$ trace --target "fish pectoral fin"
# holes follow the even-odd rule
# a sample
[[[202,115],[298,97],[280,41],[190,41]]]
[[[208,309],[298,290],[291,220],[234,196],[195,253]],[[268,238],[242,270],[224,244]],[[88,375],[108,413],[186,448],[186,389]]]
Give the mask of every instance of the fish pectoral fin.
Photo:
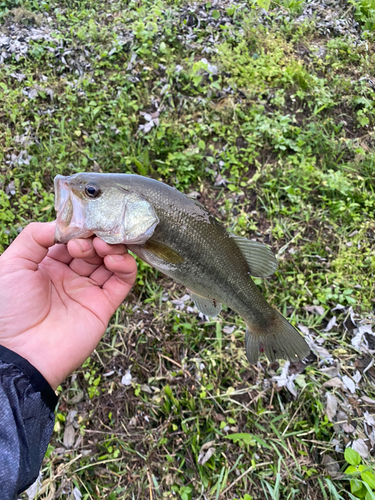
[[[231,235],[237,245],[241,251],[248,264],[251,275],[255,277],[266,277],[272,275],[276,270],[278,266],[278,263],[275,256],[270,248],[259,242],[250,240],[236,235]]]
[[[198,310],[205,315],[211,317],[216,317],[220,312],[222,308],[222,304],[212,299],[207,298],[199,295],[191,291],[189,291],[191,298],[194,302]]]
[[[249,325],[246,325],[245,345],[247,358],[250,364],[256,364],[260,353],[265,353],[270,361],[278,359],[286,359],[292,361],[302,360],[309,355],[310,350],[306,342],[300,333],[279,313],[275,309],[273,318],[269,323],[264,325],[264,329],[259,327],[253,328]]]
[[[166,245],[153,240],[149,240],[141,247],[146,250],[165,262],[172,264],[178,264],[183,262],[184,258],[176,251]]]

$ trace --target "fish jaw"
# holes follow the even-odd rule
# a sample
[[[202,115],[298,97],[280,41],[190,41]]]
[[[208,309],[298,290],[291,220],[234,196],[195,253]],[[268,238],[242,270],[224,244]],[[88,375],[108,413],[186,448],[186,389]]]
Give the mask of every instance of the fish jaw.
[[[68,186],[68,177],[57,175],[54,180],[55,194],[55,209],[57,213],[55,236],[56,243],[66,243],[70,240],[76,238],[86,238],[92,236],[93,232],[84,227],[85,217],[85,211],[84,207],[78,198],[72,194]]]

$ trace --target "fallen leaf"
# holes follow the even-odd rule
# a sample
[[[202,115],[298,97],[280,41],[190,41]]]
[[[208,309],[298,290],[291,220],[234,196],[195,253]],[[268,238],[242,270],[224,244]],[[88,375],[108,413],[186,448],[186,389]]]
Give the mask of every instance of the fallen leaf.
[[[234,332],[232,331],[234,331],[236,327],[233,325],[234,326],[230,327],[227,326],[223,328],[223,332],[227,334],[230,334]]]
[[[77,449],[81,448],[83,441],[83,435],[79,434],[74,444],[73,449]]]
[[[369,454],[368,448],[364,440],[362,439],[358,439],[353,441],[351,447],[360,454],[362,458],[368,458]]]
[[[7,186],[5,190],[6,194],[11,194],[9,195],[14,196],[16,194],[15,183],[13,179]]]
[[[142,384],[140,387],[140,389],[144,392],[152,394],[152,389],[146,384]]]
[[[349,234],[348,237],[350,238],[359,233],[359,231],[357,230],[355,230]]]
[[[344,432],[348,433],[352,433],[356,430],[355,429],[351,424],[345,423],[342,426],[342,430],[343,428]]]
[[[152,120],[148,122],[142,127],[145,133],[149,132],[154,125],[154,123]]]
[[[82,390],[78,390],[76,394],[69,400],[69,404],[75,405],[76,404],[80,402],[84,397],[84,393]]]
[[[318,345],[315,341],[313,337],[311,335],[307,335],[306,337],[305,335],[305,339],[308,344],[310,348],[317,356],[321,358],[325,361],[329,361],[333,359],[332,355],[323,347]]]
[[[338,304],[332,309],[331,310],[332,312],[336,310],[341,310],[346,309],[346,307],[340,304]]]
[[[130,372],[131,371],[127,371],[125,375],[124,374],[121,380],[121,384],[127,386],[131,385],[132,376]]]
[[[75,432],[73,423],[74,421],[74,417],[76,416],[77,412],[76,410],[70,410],[66,419],[65,423],[65,427],[63,439],[63,443],[66,448],[69,449],[72,447],[75,439]]]
[[[197,191],[192,191],[186,194],[186,196],[190,198],[196,199],[201,197],[201,194]]]
[[[361,373],[357,370],[353,376],[352,378],[357,385],[360,381],[362,377]]]
[[[351,378],[346,375],[345,374],[342,378],[342,380],[346,388],[353,394],[356,392],[356,388],[355,383]]]
[[[353,331],[356,332],[354,337],[351,339],[351,343],[354,347],[360,351],[365,352],[369,351],[368,350],[368,342],[365,336],[366,333],[373,335],[371,325],[362,325],[357,328],[357,329]]]
[[[327,392],[326,395],[326,414],[330,422],[333,422],[333,420],[336,414],[338,405],[338,401],[336,397],[337,396],[335,396],[329,392]]]
[[[296,362],[291,362],[289,367],[288,374],[289,375],[299,374],[303,373],[306,367],[306,366],[303,362],[299,361],[294,361]]]
[[[328,367],[321,368],[320,371],[322,373],[328,376],[333,378],[338,376],[340,370],[340,366],[338,363],[337,365],[333,365]]]
[[[225,179],[219,174],[218,174],[215,179],[215,181],[214,185],[217,186],[226,186],[226,183],[229,182]]]
[[[306,335],[309,335],[310,333],[309,329],[306,326],[299,324],[298,323],[298,327],[300,331]]]
[[[367,396],[361,396],[361,400],[367,403],[367,404],[374,405],[375,405],[375,400]]]
[[[374,364],[374,360],[375,362],[374,358],[373,358],[363,371],[363,373],[365,373],[370,370],[373,366]]]
[[[343,411],[341,410],[339,410],[336,415],[336,422],[342,424],[347,422],[348,418],[347,414]]]
[[[292,395],[296,397],[298,395],[297,394],[295,386],[294,381],[297,376],[296,374],[290,375],[289,374],[289,370],[290,362],[286,361],[282,370],[281,374],[278,376],[273,376],[271,380],[276,381],[279,388],[286,387]]]
[[[318,316],[322,316],[324,314],[324,310],[323,306],[311,305],[313,306],[305,306],[304,308],[307,312],[311,312],[317,314]]]
[[[40,489],[42,485],[42,474],[43,473],[39,472],[39,475],[35,482],[24,492],[28,495],[28,500],[34,500],[37,496],[37,494]]]
[[[337,324],[336,320],[336,316],[333,316],[329,322],[327,326],[323,331],[325,332],[329,332],[333,327],[334,326],[338,325]]]
[[[374,416],[366,411],[364,414],[364,420],[366,423],[367,424],[375,428],[375,423]]]
[[[80,491],[77,487],[75,487],[72,492],[71,494],[68,498],[68,500],[81,500],[82,496],[82,495]]]
[[[327,454],[325,454],[322,460],[322,464],[328,473],[329,474],[333,477],[337,477],[340,473],[340,468],[339,464],[334,458]]]
[[[337,387],[344,390],[345,387],[341,379],[337,377],[335,377],[325,382],[322,386],[328,388]]]
[[[20,82],[22,82],[26,77],[26,75],[21,73],[18,73],[14,72],[16,73],[11,73],[10,76],[11,76]]]
[[[216,450],[214,447],[211,447],[205,452],[201,450],[201,451],[198,457],[198,463],[199,465],[203,465],[212,457]]]
[[[373,362],[373,358],[372,360],[370,356],[363,356],[365,357],[357,358],[354,363],[354,367],[360,370],[362,370],[366,368],[369,364]]]
[[[211,447],[215,444],[215,440],[211,440],[213,441],[210,441],[206,443],[204,443],[201,447],[200,453],[201,452]],[[223,417],[223,420],[225,420],[225,417]]]

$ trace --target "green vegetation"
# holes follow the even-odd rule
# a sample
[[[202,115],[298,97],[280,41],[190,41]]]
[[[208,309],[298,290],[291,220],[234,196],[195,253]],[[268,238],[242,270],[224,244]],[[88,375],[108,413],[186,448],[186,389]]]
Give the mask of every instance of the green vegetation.
[[[375,103],[374,1],[364,0],[345,5],[346,19],[359,21],[363,33],[322,35],[318,18],[303,18],[304,0],[285,0],[271,5],[267,14],[251,2],[192,3],[185,0],[138,0],[103,2],[80,0],[0,1],[0,35],[20,43],[14,50],[0,46],[7,54],[0,68],[0,253],[28,222],[54,220],[53,176],[85,171],[134,173],[154,177],[188,193],[199,192],[201,202],[233,232],[270,244],[281,262],[277,273],[267,281],[256,280],[269,301],[310,337],[314,347],[307,363],[291,363],[287,380],[283,362],[270,364],[263,357],[257,367],[249,367],[244,356],[244,323],[226,307],[219,318],[206,322],[193,311],[185,290],[140,261],[136,287],[110,323],[104,339],[84,366],[61,387],[55,431],[44,465],[40,499],[60,498],[77,488],[85,499],[142,499],[333,500],[375,497],[370,436],[375,394],[375,370],[360,344],[351,342],[359,325],[370,350],[375,348],[370,326],[374,321],[375,236],[374,151]],[[362,459],[343,451],[347,445],[361,447]]]
[[[345,473],[354,477],[350,481],[350,489],[356,498],[363,498],[366,500],[371,500],[375,494],[375,475],[373,469],[361,464],[362,460],[358,452],[348,447],[345,451],[345,460],[350,464],[345,471]]]

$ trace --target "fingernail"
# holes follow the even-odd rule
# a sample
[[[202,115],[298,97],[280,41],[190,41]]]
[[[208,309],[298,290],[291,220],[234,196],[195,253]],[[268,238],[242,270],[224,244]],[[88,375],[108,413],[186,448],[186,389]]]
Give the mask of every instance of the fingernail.
[[[82,252],[86,252],[92,249],[92,244],[91,240],[74,240],[74,242],[78,245]]]
[[[117,255],[119,254],[113,254],[115,255],[110,255],[108,256],[111,261],[115,262],[119,262],[123,260],[124,259],[124,255],[123,254]]]

